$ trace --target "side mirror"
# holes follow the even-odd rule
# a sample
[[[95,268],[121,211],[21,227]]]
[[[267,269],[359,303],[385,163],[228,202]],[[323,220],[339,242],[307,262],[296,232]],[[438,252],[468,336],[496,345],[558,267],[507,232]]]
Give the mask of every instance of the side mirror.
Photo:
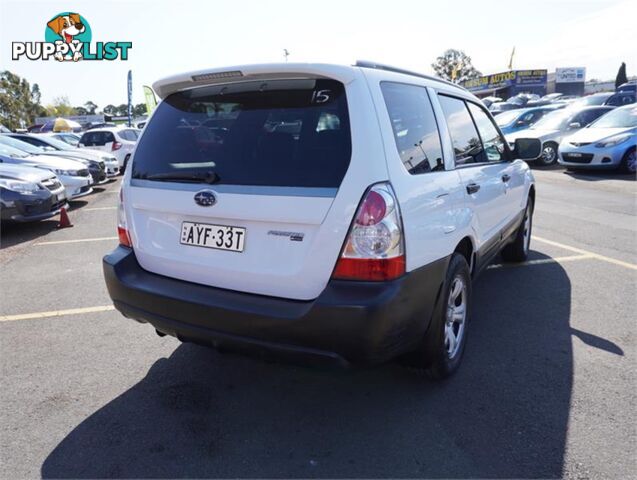
[[[518,158],[524,160],[533,160],[537,159],[540,155],[541,151],[542,143],[539,139],[531,138],[519,138],[515,140],[513,152],[515,158]]]
[[[581,128],[581,124],[578,122],[573,122],[569,124],[568,128],[571,129],[577,129]]]

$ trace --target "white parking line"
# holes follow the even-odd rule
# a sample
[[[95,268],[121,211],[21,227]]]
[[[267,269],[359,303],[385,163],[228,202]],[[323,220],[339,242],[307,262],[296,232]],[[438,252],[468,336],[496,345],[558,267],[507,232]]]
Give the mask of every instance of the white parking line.
[[[115,210],[118,208],[115,206],[111,207],[96,207],[84,208],[83,211],[90,211],[109,210]]]
[[[515,267],[537,265],[557,263],[561,263],[569,261],[576,261],[580,260],[591,259],[595,257],[586,253],[581,255],[577,255],[562,257],[558,257],[539,259],[531,260],[524,262],[519,263],[501,264],[494,264],[487,267],[488,269],[505,268],[510,268]]]
[[[540,237],[534,235],[532,238],[538,241],[574,252],[589,256],[593,258],[617,265],[630,269],[637,270],[637,265],[602,255],[582,249],[557,242]]]
[[[0,316],[0,322],[34,319],[39,318],[46,318],[70,315],[77,315],[81,314],[102,312],[115,310],[112,305],[106,305],[104,306],[99,306],[53,311],[49,311],[32,313],[11,315]]]
[[[97,238],[75,239],[67,240],[40,242],[33,244],[37,246],[52,245],[63,244],[78,243],[89,242],[104,241],[117,240],[119,237],[101,237]]]

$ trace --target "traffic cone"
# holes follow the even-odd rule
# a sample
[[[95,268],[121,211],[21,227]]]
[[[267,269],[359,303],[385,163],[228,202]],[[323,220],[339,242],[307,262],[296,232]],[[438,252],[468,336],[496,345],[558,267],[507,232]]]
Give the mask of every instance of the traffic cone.
[[[58,229],[73,227],[73,224],[71,223],[67,213],[65,207],[62,207],[60,211],[60,220],[57,226]]]

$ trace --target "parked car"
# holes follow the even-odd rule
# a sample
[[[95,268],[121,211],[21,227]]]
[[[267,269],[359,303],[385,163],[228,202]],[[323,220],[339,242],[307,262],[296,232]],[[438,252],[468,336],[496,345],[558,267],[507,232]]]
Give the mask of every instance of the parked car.
[[[612,92],[601,92],[593,94],[578,99],[569,105],[569,108],[578,108],[586,106],[593,106],[604,105],[607,100],[615,93]]]
[[[635,174],[636,170],[637,120],[637,105],[628,105],[613,110],[601,117],[589,126],[566,138],[561,143],[559,149],[559,163],[570,169],[591,168],[619,168],[627,173]]]
[[[527,108],[508,111],[501,114],[496,117],[496,122],[504,135],[528,128],[541,119],[546,114],[556,110],[550,107],[538,107],[536,108]]]
[[[24,222],[42,220],[58,214],[61,208],[67,204],[65,188],[60,181],[54,174],[47,170],[15,164],[4,163],[4,156],[0,155],[0,220],[5,221]]]
[[[636,103],[636,94],[634,91],[626,90],[624,91],[620,91],[614,94],[608,98],[604,104],[611,106],[620,106],[632,104]]]
[[[55,150],[44,150],[41,148],[23,141],[10,135],[0,135],[0,143],[16,148],[30,155],[47,155],[52,157],[65,158],[78,161],[84,164],[89,171],[91,178],[91,185],[95,185],[106,181],[106,176],[103,162],[99,162],[94,160],[88,160],[84,158],[75,158],[71,155],[63,155],[63,153]],[[31,150],[36,150],[36,153],[35,153]]]
[[[123,173],[134,149],[140,132],[138,129],[132,128],[111,127],[109,128],[102,128],[89,130],[83,134],[78,145],[80,148],[85,147],[85,148],[108,152],[116,157],[121,171]]]
[[[276,352],[334,364],[382,362],[398,356],[436,378],[448,376],[458,368],[466,340],[471,302],[471,279],[501,251],[507,261],[522,261],[528,256],[535,191],[533,175],[522,158],[534,158],[540,153],[540,141],[519,139],[512,153],[481,101],[462,88],[442,80],[381,65],[360,62],[355,66],[279,64],[238,67],[239,75],[216,70],[175,75],[153,85],[162,99],[146,126],[123,181],[118,226],[120,246],[103,260],[106,283],[115,307],[128,317],[151,324],[161,334],[232,350]],[[214,124],[227,128],[222,138],[207,129]],[[279,131],[274,127],[280,122],[298,127]]]
[[[503,100],[502,98],[495,96],[489,96],[487,97],[481,99],[481,100],[486,107],[489,108],[492,104],[500,102],[504,101]]]
[[[105,183],[107,177],[111,177],[116,176],[119,172],[119,166],[114,156],[105,154],[98,154],[95,152],[84,151],[72,146],[49,135],[45,134],[19,134],[15,133],[10,135],[11,137],[25,142],[42,149],[48,153],[75,159],[87,163],[90,171],[95,183]]]
[[[77,147],[81,136],[75,133],[67,132],[59,132],[55,133],[47,134],[51,137],[64,142],[68,144],[73,147]]]
[[[68,199],[80,197],[92,193],[92,180],[88,169],[85,164],[78,161],[65,158],[45,155],[28,155],[23,151],[0,142],[0,154],[4,163],[35,167],[48,170],[56,174],[59,179],[65,187],[66,195]]]
[[[616,89],[617,92],[631,92],[636,93],[637,91],[637,80],[631,80],[618,86]]]
[[[572,134],[588,125],[602,115],[610,111],[614,107],[600,106],[595,106],[576,109],[564,109],[549,113],[528,129],[512,133],[505,136],[511,147],[517,138],[536,138],[540,140],[542,144],[542,151],[540,156],[533,161],[542,166],[547,166],[555,164],[558,158],[558,146],[564,137]]]
[[[507,111],[514,110],[521,108],[521,106],[514,103],[504,102],[499,102],[491,104],[489,108],[490,113],[495,116]]]

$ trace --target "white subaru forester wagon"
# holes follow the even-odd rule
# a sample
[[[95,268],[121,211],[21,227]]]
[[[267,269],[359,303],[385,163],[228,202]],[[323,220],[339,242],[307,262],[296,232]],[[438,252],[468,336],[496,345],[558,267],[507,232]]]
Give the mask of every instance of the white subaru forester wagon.
[[[535,194],[534,179],[524,159],[534,159],[540,154],[540,142],[518,138],[512,151],[481,101],[459,86],[431,77],[365,61],[351,66],[315,64],[253,65],[193,72],[162,79],[153,85],[162,100],[144,129],[124,177],[120,197],[118,234],[121,245],[103,260],[106,283],[115,306],[124,316],[153,325],[157,333],[230,351],[282,357],[298,361],[341,365],[379,363],[396,357],[437,379],[453,374],[460,362],[468,334],[472,279],[500,252],[506,261],[524,261],[528,254]]]

